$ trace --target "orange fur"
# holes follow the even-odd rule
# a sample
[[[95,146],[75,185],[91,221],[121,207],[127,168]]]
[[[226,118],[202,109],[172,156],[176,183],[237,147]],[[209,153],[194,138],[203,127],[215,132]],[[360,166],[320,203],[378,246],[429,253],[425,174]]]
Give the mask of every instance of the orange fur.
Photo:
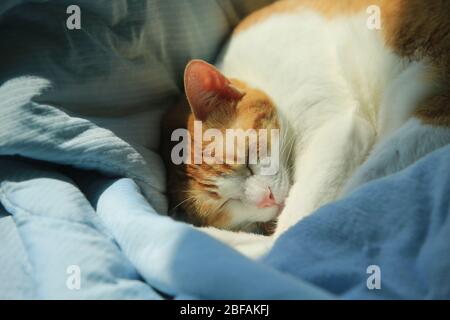
[[[298,0],[284,0],[282,1],[278,1],[251,14],[242,21],[235,30],[235,34],[241,32],[255,24],[260,22],[274,14],[281,13],[294,13],[299,10],[309,9],[320,13],[324,16],[330,19],[337,16],[353,14],[359,11],[365,10],[370,5],[379,3],[379,0]]]
[[[229,218],[226,211],[220,208],[221,199],[213,182],[213,178],[241,170],[244,165],[236,164],[223,164],[209,165],[205,163],[199,164],[188,164],[174,165],[170,158],[170,152],[175,144],[170,142],[170,136],[174,129],[185,128],[190,132],[193,145],[195,115],[191,112],[188,101],[184,98],[171,110],[167,113],[163,120],[162,145],[162,152],[165,162],[169,164],[168,173],[168,191],[170,206],[173,210],[178,206],[185,211],[190,222],[200,226],[214,226],[220,228],[227,228]],[[268,96],[261,91],[249,87],[241,81],[232,79],[231,84],[246,94],[235,107],[229,105],[216,108],[210,114],[207,120],[203,124],[203,131],[213,128],[223,131],[230,128],[246,130],[263,128],[267,129],[274,128],[280,128],[274,105]],[[274,231],[270,224],[260,224],[260,230],[265,233]],[[195,157],[191,148],[191,160]]]
[[[418,106],[415,116],[429,124],[441,126],[450,126],[450,1],[439,0],[286,0],[279,1],[256,12],[244,19],[234,32],[235,35],[248,29],[274,14],[283,13],[293,13],[299,10],[307,9],[318,12],[328,19],[366,12],[367,6],[380,5],[382,17],[382,31],[386,45],[394,50],[398,55],[414,60],[428,59],[434,67],[432,77],[445,85],[439,94],[429,98]],[[192,135],[194,118],[186,99],[168,113],[163,124],[163,153],[169,166],[168,185],[169,195],[172,207],[181,203],[181,208],[187,212],[190,221],[198,225],[212,225],[218,227],[226,227],[228,222],[227,214],[219,207],[220,197],[211,179],[219,175],[232,173],[240,169],[240,165],[186,165],[174,166],[168,157],[171,149],[170,134],[175,128],[188,128]],[[253,129],[279,127],[275,109],[270,99],[263,92],[250,88],[246,84],[236,80],[230,80],[234,86],[246,93],[237,105],[230,104],[227,108],[215,108],[208,117],[204,129],[215,128],[222,130],[229,128]]]
[[[377,5],[381,8],[382,22],[382,29],[385,39],[386,45],[394,49],[399,55],[415,60],[429,58],[435,67],[435,76],[447,86],[439,96],[433,97],[422,103],[414,115],[426,123],[444,126],[450,126],[450,22],[450,1],[440,0],[350,0],[283,0],[261,9],[247,17],[235,30],[235,35],[277,13],[292,13],[298,10],[309,9],[320,13],[328,19],[365,12],[370,5]]]

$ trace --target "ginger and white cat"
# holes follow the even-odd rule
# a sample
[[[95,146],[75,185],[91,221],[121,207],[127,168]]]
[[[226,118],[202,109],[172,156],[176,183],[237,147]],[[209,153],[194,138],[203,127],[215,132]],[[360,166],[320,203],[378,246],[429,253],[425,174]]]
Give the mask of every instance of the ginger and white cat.
[[[322,205],[341,197],[367,182],[399,171],[436,149],[450,143],[450,8],[450,2],[437,0],[290,0],[277,2],[250,15],[236,29],[216,64],[216,68],[202,61],[194,60],[187,66],[185,74],[185,89],[190,108],[182,103],[169,112],[165,122],[164,147],[166,156],[171,152],[170,131],[182,127],[192,130],[193,120],[202,120],[206,127],[222,130],[228,128],[279,128],[281,132],[281,160],[279,172],[272,176],[260,176],[258,166],[234,165],[171,165],[169,157],[169,193],[173,205],[179,205],[198,226],[215,226],[200,229],[251,257],[256,257],[266,252],[278,236]],[[251,230],[250,226],[261,226],[277,218],[275,232],[269,236],[238,231]],[[381,29],[370,28],[368,7],[380,9]]]

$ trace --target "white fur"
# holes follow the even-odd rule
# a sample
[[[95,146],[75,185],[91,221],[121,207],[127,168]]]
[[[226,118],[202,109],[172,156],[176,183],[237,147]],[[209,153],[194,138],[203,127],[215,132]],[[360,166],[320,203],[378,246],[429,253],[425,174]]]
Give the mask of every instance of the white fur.
[[[362,166],[350,181],[345,190],[349,191],[368,181],[400,170],[436,148],[450,142],[450,130],[423,125],[417,120],[409,120],[419,102],[433,93],[437,86],[425,80],[428,69],[427,62],[411,63],[396,55],[384,45],[381,31],[369,30],[366,26],[367,15],[363,14],[329,20],[312,11],[301,10],[296,13],[276,14],[233,37],[221,57],[218,66],[227,76],[240,79],[257,88],[264,90],[274,101],[280,114],[292,130],[290,138],[295,138],[294,157],[294,182],[287,199],[286,206],[280,216],[276,233],[271,237],[235,233],[208,228],[208,233],[233,246],[248,256],[257,257],[268,250],[272,241],[287,229],[325,203],[336,199],[343,191],[343,187],[357,168]],[[374,145],[376,146],[368,160],[361,166],[370,153]]]
[[[219,177],[215,180],[215,184],[218,188],[218,192],[222,199],[227,199],[225,205],[230,215],[231,220],[228,225],[233,228],[247,229],[246,224],[250,222],[266,222],[275,218],[279,212],[279,207],[258,208],[257,205],[265,196],[268,189],[273,190],[274,196],[276,200],[281,199],[284,201],[288,194],[289,188],[289,178],[284,167],[276,173],[278,174],[267,176],[257,174],[246,176],[239,175],[223,177]],[[249,225],[250,229],[253,226]]]

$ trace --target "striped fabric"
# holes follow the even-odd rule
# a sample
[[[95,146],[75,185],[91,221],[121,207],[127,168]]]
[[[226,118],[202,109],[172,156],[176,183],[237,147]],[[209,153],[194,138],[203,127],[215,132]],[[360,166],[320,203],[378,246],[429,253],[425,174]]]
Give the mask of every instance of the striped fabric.
[[[164,213],[166,209],[164,166],[157,152],[159,141],[159,123],[162,113],[175,101],[182,91],[181,75],[185,64],[190,58],[202,58],[212,61],[229,33],[242,17],[271,0],[70,0],[2,0],[0,6],[0,152],[0,174],[3,178],[0,183],[0,298],[33,297],[35,292],[31,275],[30,255],[16,230],[17,216],[13,220],[5,208],[13,208],[5,199],[14,194],[11,184],[23,170],[18,157],[46,161],[50,166],[63,164],[82,169],[92,169],[108,175],[132,178],[139,186],[149,202],[158,212]],[[68,30],[66,26],[67,15],[66,10],[69,5],[78,5],[81,10],[81,30]],[[45,193],[38,199],[34,199],[39,208],[46,201]],[[32,201],[26,198],[18,198],[19,203],[28,206]],[[59,209],[53,205],[45,214]],[[72,190],[78,199],[83,195]],[[37,191],[42,190],[37,183],[34,187]],[[62,185],[53,181],[49,186]],[[30,181],[34,171],[30,169]]]
[[[161,115],[177,98],[182,90],[181,76],[186,62],[192,58],[202,58],[212,61],[229,33],[245,14],[271,1],[267,0],[191,0],[187,1],[171,0],[98,0],[71,0],[25,1],[12,0],[0,3],[0,29],[2,64],[0,71],[0,154],[17,154],[43,160],[108,171],[136,179],[158,210],[165,211],[165,199],[160,194],[164,189],[164,167],[156,152],[159,142],[159,123]],[[72,3],[81,8],[81,30],[68,30],[66,26],[67,8]]]

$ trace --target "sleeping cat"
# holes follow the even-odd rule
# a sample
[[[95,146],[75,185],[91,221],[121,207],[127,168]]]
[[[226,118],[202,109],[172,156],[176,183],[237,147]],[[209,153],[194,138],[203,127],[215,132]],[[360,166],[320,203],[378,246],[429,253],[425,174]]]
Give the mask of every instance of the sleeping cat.
[[[186,99],[168,112],[163,125],[163,153],[169,169],[168,180],[169,197],[173,208],[180,209],[183,217],[214,237],[234,247],[248,256],[256,257],[266,252],[281,233],[322,205],[345,195],[369,181],[398,172],[432,151],[450,142],[450,1],[432,0],[290,0],[277,2],[250,15],[237,28],[214,66],[200,60],[192,60],[185,69]],[[202,121],[204,129],[215,128],[222,132],[229,128],[250,129],[271,128],[280,129],[280,158],[278,172],[272,175],[261,175],[259,164],[172,164],[170,155],[176,141],[171,141],[171,134],[175,128],[186,128],[192,133],[194,121]],[[241,231],[271,234],[274,225],[274,233],[269,236]]]

